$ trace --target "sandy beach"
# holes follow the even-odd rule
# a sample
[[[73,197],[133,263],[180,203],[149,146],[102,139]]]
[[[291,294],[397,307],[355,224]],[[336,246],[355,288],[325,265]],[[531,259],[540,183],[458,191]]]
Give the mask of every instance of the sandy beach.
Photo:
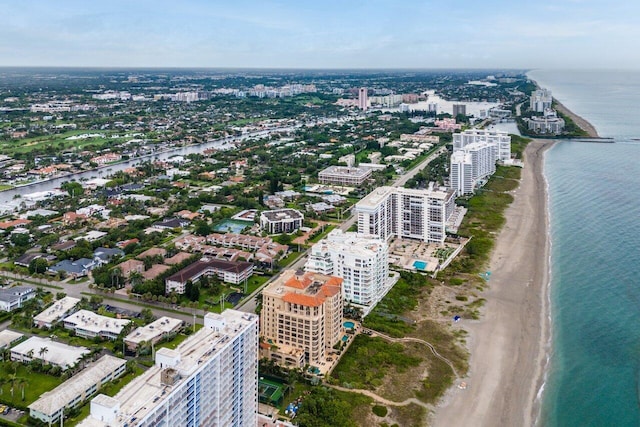
[[[587,132],[589,137],[595,138],[599,137],[598,133],[595,127],[589,122],[580,116],[571,111],[555,98],[556,103],[556,107],[558,111],[571,118],[576,124],[578,126],[586,132]]]
[[[549,332],[547,307],[549,248],[547,236],[548,225],[546,183],[543,174],[544,153],[554,142],[549,140],[533,140],[525,150],[525,162],[520,187],[514,192],[515,200],[506,211],[506,224],[499,234],[489,267],[492,273],[488,288],[482,295],[487,301],[479,321],[466,321],[463,327],[469,331],[470,368],[465,391],[453,386],[447,394],[431,420],[431,425],[444,427],[469,426],[533,426],[538,411],[536,395],[542,383]]]

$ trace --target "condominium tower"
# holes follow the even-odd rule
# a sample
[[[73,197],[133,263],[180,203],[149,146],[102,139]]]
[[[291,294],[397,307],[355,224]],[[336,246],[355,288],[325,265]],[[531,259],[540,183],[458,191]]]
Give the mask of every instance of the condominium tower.
[[[228,426],[255,427],[257,422],[258,396],[258,319],[256,315],[227,309],[221,314],[208,313],[204,319],[204,327],[191,336],[174,350],[162,348],[155,352],[155,365],[127,385],[113,397],[100,394],[91,401],[91,415],[81,423],[80,427],[115,427],[134,426],[138,427],[211,426],[224,427]]]
[[[454,192],[429,189],[420,190],[397,187],[378,187],[355,205],[355,211],[358,223],[358,233],[374,235],[386,241],[393,237],[415,239],[440,244],[445,242],[445,225],[455,208]]]
[[[460,149],[453,152],[450,161],[450,188],[459,196],[467,194],[472,194],[479,181],[489,177],[496,171],[496,155],[495,144],[491,144],[484,142],[475,142],[467,145]]]
[[[366,111],[368,107],[368,95],[367,88],[363,87],[359,89],[358,94],[358,108],[363,111]]]
[[[343,335],[343,303],[341,287],[343,280],[337,277],[302,271],[286,270],[263,290],[263,304],[261,314],[261,332],[265,342],[272,347],[271,356],[277,363],[301,368],[305,363],[319,365],[323,363],[334,345],[340,342]]]
[[[375,236],[358,234],[351,232],[344,233],[340,230],[333,230],[326,237],[311,248],[311,253],[305,266],[305,270],[326,275],[336,276],[343,279],[342,289],[345,301],[361,307],[365,315],[369,313],[391,288],[394,282],[389,278],[388,246],[385,241]]]
[[[511,137],[505,132],[480,129],[468,129],[463,132],[453,134],[453,151],[459,150],[470,144],[484,142],[493,145],[496,153],[496,160],[507,161],[511,159]]]
[[[551,108],[553,99],[551,91],[546,89],[540,89],[532,92],[530,98],[530,109],[534,112],[538,112],[542,113],[546,110]]]

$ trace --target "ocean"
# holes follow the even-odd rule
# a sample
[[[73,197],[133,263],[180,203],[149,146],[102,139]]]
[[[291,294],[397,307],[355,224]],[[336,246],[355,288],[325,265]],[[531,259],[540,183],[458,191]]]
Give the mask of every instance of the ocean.
[[[640,426],[640,141],[632,140],[640,137],[640,71],[533,71],[528,74],[543,87],[551,89],[554,96],[570,109],[593,124],[601,136],[614,138],[615,144],[561,141],[546,153],[545,174],[548,182],[551,244],[551,349],[542,398],[540,425],[545,427]]]

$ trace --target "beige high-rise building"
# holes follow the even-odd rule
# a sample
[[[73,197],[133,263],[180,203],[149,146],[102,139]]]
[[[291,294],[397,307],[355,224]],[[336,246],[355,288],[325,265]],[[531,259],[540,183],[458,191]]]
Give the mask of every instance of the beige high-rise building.
[[[263,290],[263,305],[261,313],[261,334],[263,338],[262,348],[275,362],[285,366],[301,367],[306,364],[319,365],[323,363],[334,345],[340,342],[343,335],[343,301],[341,288],[343,280],[339,278],[315,273],[287,270],[282,273],[280,277]]]

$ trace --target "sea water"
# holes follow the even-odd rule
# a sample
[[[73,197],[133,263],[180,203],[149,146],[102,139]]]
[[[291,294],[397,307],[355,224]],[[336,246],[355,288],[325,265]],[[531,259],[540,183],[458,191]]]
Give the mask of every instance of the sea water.
[[[570,109],[592,123],[601,136],[614,138],[615,144],[561,141],[546,154],[545,173],[549,188],[550,232],[552,245],[551,256],[551,285],[550,294],[552,330],[550,359],[542,401],[540,425],[552,427],[587,426],[640,426],[640,141],[632,140],[640,137],[640,72],[574,71],[535,71],[528,74],[541,85],[552,90],[554,96]]]

